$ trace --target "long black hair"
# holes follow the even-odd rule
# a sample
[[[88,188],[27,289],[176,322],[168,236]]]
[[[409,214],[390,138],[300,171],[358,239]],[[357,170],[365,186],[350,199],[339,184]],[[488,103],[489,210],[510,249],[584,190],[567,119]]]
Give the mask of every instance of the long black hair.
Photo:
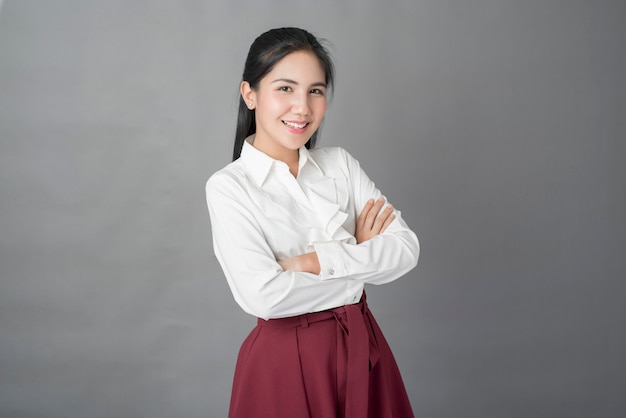
[[[244,69],[242,80],[248,82],[252,89],[258,88],[259,83],[264,76],[271,71],[280,60],[290,53],[303,50],[312,52],[316,55],[325,74],[325,81],[330,90],[334,85],[334,67],[331,57],[327,50],[315,36],[303,29],[288,27],[269,30],[255,39],[249,50]],[[233,154],[233,161],[239,158],[243,144],[246,138],[256,132],[255,111],[249,109],[240,95],[237,124]],[[308,148],[314,147],[319,132],[319,128],[304,145]]]

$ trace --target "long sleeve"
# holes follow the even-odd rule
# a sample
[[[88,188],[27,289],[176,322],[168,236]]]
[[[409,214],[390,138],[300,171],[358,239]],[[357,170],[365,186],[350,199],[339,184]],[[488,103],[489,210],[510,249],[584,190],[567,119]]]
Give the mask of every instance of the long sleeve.
[[[207,203],[211,220],[214,249],[217,258],[223,270],[236,302],[249,314],[266,319],[290,316],[327,309],[351,302],[349,294],[350,284],[344,279],[329,281],[321,281],[319,275],[289,271],[283,271],[267,241],[267,233],[255,215],[256,206],[250,198],[248,191],[239,178],[228,173],[218,172],[210,178],[206,185]]]
[[[393,210],[396,218],[383,233],[369,240],[357,245],[349,242],[337,241],[315,242],[314,247],[320,261],[322,280],[331,282],[340,278],[358,281],[373,284],[383,284],[397,279],[415,267],[418,260],[420,249],[419,242],[415,234],[409,228],[401,216],[400,210]],[[380,197],[381,193],[360,166],[359,162],[343,149],[339,149],[339,155],[347,171],[351,188],[354,194],[354,206],[357,211],[354,215],[358,216],[368,199],[376,199]]]
[[[395,211],[396,218],[382,234],[358,245],[354,236],[357,217],[368,199],[381,197],[381,193],[363,171],[357,161],[341,148],[300,149],[299,174],[295,179],[285,163],[272,159],[246,142],[240,158],[217,172],[206,183],[206,194],[212,229],[214,250],[235,300],[245,312],[264,319],[285,317],[320,311],[359,302],[365,283],[380,284],[397,279],[416,265],[419,252],[419,244],[415,235],[404,222],[399,211]],[[303,272],[284,271],[278,261],[315,250],[320,261],[321,273],[317,275]]]

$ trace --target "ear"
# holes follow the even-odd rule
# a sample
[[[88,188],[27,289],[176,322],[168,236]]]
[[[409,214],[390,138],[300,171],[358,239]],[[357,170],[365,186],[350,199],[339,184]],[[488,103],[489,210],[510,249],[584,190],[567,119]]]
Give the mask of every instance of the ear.
[[[255,109],[256,105],[256,92],[252,89],[248,81],[243,81],[240,86],[240,92],[241,96],[247,107],[251,110]]]

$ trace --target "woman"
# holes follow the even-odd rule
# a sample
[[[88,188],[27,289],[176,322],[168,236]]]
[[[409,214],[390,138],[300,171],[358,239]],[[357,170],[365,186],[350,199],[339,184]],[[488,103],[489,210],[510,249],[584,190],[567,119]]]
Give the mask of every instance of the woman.
[[[239,116],[232,163],[216,173],[208,180],[206,189],[215,252],[235,299],[244,311],[259,318],[258,323],[241,347],[235,372],[229,417],[314,417],[413,417],[401,377],[390,349],[366,304],[363,288],[365,283],[382,284],[396,279],[415,267],[419,252],[418,240],[395,209],[387,202],[353,157],[341,148],[313,148],[326,110],[327,97],[334,80],[333,65],[327,51],[313,35],[299,28],[272,29],[259,36],[250,47],[240,87]]]

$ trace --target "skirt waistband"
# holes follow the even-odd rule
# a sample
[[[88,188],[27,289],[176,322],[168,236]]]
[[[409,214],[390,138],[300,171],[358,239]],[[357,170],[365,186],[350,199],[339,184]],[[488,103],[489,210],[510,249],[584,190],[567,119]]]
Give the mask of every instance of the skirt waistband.
[[[265,320],[259,317],[257,322],[259,326],[265,327],[286,328],[290,328],[299,326],[306,327],[312,323],[333,319],[346,314],[348,306],[353,308],[357,307],[361,312],[365,312],[365,301],[363,297],[360,302],[356,304],[343,306],[323,311],[304,314],[296,316],[281,318],[277,318]]]

